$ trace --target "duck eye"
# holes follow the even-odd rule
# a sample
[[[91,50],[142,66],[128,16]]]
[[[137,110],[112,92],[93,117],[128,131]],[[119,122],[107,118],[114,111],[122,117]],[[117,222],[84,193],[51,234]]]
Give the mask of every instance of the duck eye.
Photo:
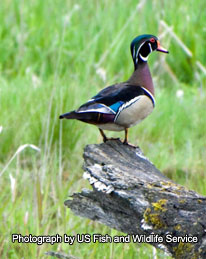
[[[152,37],[150,40],[151,43],[154,43],[155,41],[154,37],[153,39]]]

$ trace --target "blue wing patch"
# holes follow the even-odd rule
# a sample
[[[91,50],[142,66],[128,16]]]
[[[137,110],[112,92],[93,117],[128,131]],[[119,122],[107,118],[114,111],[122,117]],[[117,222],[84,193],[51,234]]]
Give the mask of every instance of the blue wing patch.
[[[116,103],[111,105],[110,107],[109,105],[110,109],[112,109],[116,114],[117,112],[118,111],[120,106],[125,103],[123,101],[119,101],[117,102]]]

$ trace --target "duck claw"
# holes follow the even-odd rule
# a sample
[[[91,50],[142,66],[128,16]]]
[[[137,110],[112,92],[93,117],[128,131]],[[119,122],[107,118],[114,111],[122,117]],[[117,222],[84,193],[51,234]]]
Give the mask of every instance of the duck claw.
[[[123,141],[123,144],[126,145],[127,145],[134,148],[139,148],[139,146],[136,146],[126,141]]]

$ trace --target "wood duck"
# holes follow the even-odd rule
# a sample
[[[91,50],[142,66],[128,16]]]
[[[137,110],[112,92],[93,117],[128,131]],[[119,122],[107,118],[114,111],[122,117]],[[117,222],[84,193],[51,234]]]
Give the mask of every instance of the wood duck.
[[[145,34],[137,37],[132,41],[130,46],[132,58],[134,63],[134,71],[130,78],[125,82],[112,85],[105,88],[76,110],[60,115],[60,119],[66,118],[67,119],[76,119],[88,123],[96,125],[99,129],[105,143],[108,139],[103,130],[118,131],[125,131],[125,135],[124,144],[128,144],[128,128],[132,127],[140,122],[152,112],[155,105],[153,82],[147,62],[148,57],[150,53],[156,50],[165,53],[170,53],[161,46],[156,36]]]

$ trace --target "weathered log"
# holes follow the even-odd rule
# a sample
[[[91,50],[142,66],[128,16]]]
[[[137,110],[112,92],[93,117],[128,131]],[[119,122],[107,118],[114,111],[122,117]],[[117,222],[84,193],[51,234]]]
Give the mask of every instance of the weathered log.
[[[119,140],[111,140],[105,143],[85,146],[84,155],[84,177],[88,179],[94,190],[89,190],[83,189],[81,193],[74,193],[69,200],[65,201],[65,205],[69,207],[77,215],[96,220],[110,227],[128,234],[133,242],[135,237],[147,242],[156,247],[163,250],[175,258],[187,259],[192,258],[206,258],[206,198],[182,186],[175,183],[162,174],[142,153],[140,149],[127,145],[122,144]]]

